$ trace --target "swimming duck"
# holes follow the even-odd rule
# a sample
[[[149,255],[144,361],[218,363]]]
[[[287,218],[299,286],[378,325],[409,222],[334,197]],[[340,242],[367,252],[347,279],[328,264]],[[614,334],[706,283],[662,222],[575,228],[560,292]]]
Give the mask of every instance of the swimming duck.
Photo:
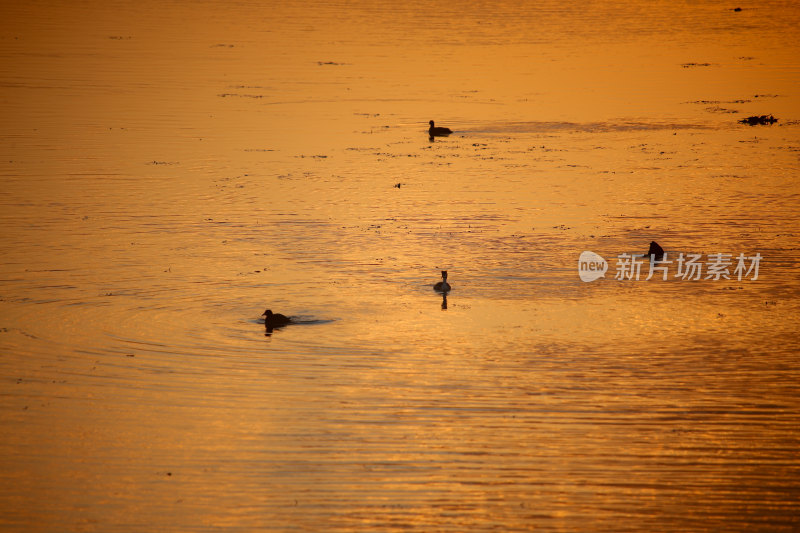
[[[434,290],[442,292],[446,292],[451,290],[451,286],[446,282],[448,275],[447,271],[441,271],[442,281],[438,282],[433,286]]]
[[[292,323],[292,320],[288,317],[282,314],[277,314],[273,313],[269,308],[261,315],[265,317],[265,326],[269,328],[277,327],[281,327]]]
[[[453,132],[449,128],[443,127],[435,127],[433,119],[429,121],[430,126],[429,130],[429,134],[431,137],[438,136],[443,136],[451,134]]]
[[[651,241],[646,257],[651,258],[655,261],[662,261],[665,253],[662,247],[655,242],[656,241]]]

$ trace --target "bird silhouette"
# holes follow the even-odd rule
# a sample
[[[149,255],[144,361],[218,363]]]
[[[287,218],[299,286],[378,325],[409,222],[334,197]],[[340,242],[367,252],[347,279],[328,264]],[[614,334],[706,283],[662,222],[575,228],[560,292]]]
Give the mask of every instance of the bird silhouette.
[[[450,134],[453,132],[449,128],[443,127],[436,127],[433,120],[430,120],[429,123],[430,124],[429,133],[430,137],[439,136],[445,136]]]
[[[448,275],[447,271],[441,271],[442,281],[438,282],[433,286],[434,290],[442,292],[446,292],[451,290],[451,286],[446,282]]]

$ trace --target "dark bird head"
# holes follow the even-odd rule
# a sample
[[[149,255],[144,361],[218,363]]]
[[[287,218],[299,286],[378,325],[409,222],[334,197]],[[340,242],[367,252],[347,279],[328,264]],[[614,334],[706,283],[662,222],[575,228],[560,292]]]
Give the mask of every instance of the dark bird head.
[[[267,319],[273,315],[272,311],[269,309],[268,309],[260,316],[266,316],[267,318]]]
[[[447,271],[443,271],[445,270],[441,271],[442,279],[445,280],[447,279],[448,275]]]
[[[429,123],[432,129],[433,126],[434,128],[434,121],[432,120],[430,120]]]
[[[654,256],[656,260],[660,261],[663,257],[665,252],[664,252],[663,248],[654,241],[651,241],[647,255],[649,257]]]

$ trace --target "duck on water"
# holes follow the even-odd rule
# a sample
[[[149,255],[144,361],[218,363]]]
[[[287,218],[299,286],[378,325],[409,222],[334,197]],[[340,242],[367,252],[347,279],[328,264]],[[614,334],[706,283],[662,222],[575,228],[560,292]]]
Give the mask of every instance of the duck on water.
[[[447,283],[447,279],[448,275],[447,271],[441,271],[442,279],[441,281],[437,283],[433,286],[434,290],[441,292],[446,292],[451,290],[451,286]]]
[[[655,261],[659,262],[663,260],[665,253],[663,249],[660,245],[654,241],[651,241],[648,252],[647,251],[646,257],[650,258]]]
[[[429,137],[440,136],[446,136],[452,133],[451,129],[444,127],[436,127],[433,120],[428,121],[430,125],[429,132]]]
[[[265,317],[265,326],[268,328],[273,328],[280,327],[293,323],[292,319],[282,314],[277,313],[273,313],[269,308],[261,315]]]

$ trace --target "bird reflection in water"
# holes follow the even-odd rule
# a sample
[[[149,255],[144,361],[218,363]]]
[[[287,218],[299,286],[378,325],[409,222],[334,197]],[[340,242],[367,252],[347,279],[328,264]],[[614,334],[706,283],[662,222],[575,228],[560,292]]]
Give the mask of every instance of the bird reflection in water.
[[[447,302],[447,292],[443,292],[442,294],[442,298],[441,309],[443,310],[447,310],[448,305]]]

